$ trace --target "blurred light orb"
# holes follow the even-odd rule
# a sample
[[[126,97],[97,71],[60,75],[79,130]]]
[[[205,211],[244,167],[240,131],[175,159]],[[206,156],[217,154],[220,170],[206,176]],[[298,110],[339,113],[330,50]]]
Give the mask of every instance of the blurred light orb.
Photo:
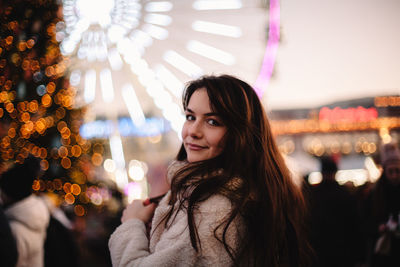
[[[132,166],[130,167],[129,168],[129,176],[135,181],[142,181],[144,177],[145,174],[143,168],[140,166]]]
[[[107,159],[105,160],[103,165],[105,170],[110,173],[114,172],[116,169],[116,165],[114,161],[115,160],[109,159]]]
[[[308,180],[309,184],[313,185],[321,183],[322,179],[322,174],[319,172],[311,172],[309,175]]]

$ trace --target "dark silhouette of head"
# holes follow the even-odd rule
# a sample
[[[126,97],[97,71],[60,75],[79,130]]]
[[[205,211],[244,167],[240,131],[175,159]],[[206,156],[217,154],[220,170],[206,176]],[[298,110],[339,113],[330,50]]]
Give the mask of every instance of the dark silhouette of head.
[[[37,177],[39,173],[40,169],[40,163],[39,159],[30,156],[22,163],[17,163],[9,169],[2,174],[0,180],[0,187],[3,193],[10,199],[14,202],[24,199],[32,194],[32,186],[33,182]]]
[[[323,179],[328,180],[333,180],[335,177],[335,175],[338,170],[337,164],[333,158],[328,156],[324,156],[320,158],[321,169],[321,173],[323,177]]]

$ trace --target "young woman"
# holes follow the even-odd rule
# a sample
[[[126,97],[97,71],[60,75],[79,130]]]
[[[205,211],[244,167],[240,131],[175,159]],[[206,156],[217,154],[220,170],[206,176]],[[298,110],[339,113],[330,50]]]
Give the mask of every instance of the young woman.
[[[264,111],[256,93],[248,84],[232,76],[206,76],[189,83],[184,93],[183,104],[186,115],[186,120],[182,132],[183,143],[175,161],[169,168],[168,177],[172,188],[161,201],[157,207],[153,204],[145,206],[143,201],[133,201],[126,209],[122,217],[122,225],[118,227],[111,237],[109,243],[113,265],[118,266],[307,266],[308,245],[306,241],[303,228],[305,209],[304,201],[299,188],[293,184],[289,173],[273,139],[270,127]],[[145,224],[152,219],[152,230],[148,239]]]

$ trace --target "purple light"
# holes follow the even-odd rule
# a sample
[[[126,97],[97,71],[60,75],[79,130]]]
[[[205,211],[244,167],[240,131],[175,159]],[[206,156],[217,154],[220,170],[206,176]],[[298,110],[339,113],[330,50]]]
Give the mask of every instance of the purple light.
[[[138,197],[136,198],[140,198],[140,195],[142,190],[140,184],[139,184],[135,182],[129,182],[124,189],[124,191],[125,195],[130,196],[132,195]]]
[[[274,66],[279,43],[280,35],[280,9],[279,0],[270,0],[269,21],[269,27],[268,40],[260,72],[254,86],[254,89],[259,97],[262,98],[265,89],[267,88]]]

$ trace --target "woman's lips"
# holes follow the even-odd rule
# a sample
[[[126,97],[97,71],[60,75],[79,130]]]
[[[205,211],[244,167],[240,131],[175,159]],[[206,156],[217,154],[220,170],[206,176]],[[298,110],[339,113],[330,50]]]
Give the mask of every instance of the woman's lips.
[[[197,151],[201,150],[207,147],[200,146],[195,144],[192,144],[188,143],[187,146],[190,150]]]

